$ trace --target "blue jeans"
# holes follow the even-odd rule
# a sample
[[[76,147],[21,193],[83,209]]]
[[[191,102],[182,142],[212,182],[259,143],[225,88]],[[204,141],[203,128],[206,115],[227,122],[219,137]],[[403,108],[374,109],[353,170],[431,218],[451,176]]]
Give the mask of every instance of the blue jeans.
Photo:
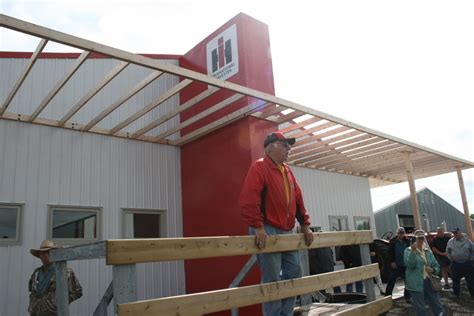
[[[428,303],[432,311],[435,316],[441,315],[445,315],[443,307],[440,300],[439,294],[431,289],[431,284],[428,278],[423,281],[423,292],[417,292],[409,290],[412,298],[416,313],[416,316],[423,316],[427,315],[426,303]]]
[[[363,293],[363,282],[361,281],[357,281],[355,282],[356,286],[356,292],[359,293]],[[346,291],[349,292],[353,292],[353,283],[349,283],[351,284],[346,284]]]
[[[289,252],[257,254],[257,257],[261,272],[261,279],[262,283],[266,283],[302,277],[301,276],[300,256],[298,251],[289,251]],[[263,303],[263,316],[292,316],[296,297],[291,297],[289,298]],[[264,229],[268,235],[287,234],[294,233],[291,231],[283,231],[272,226],[265,224]],[[252,235],[255,235],[255,230],[251,227],[248,232]]]

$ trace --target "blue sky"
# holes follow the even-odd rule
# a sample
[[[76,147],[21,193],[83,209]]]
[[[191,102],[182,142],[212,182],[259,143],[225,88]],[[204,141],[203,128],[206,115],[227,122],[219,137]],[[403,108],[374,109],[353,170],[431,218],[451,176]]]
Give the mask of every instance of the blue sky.
[[[292,1],[193,1],[172,0],[138,1],[17,1],[0,0],[0,11],[5,14],[111,46],[137,53],[183,54],[215,29],[241,11],[269,25],[276,92],[278,96],[354,122],[470,161],[474,161],[473,117],[474,99],[474,1]],[[427,187],[462,211],[461,201],[456,173],[416,181],[417,189]],[[372,190],[373,206],[376,210],[409,194],[408,185],[405,183]],[[0,34],[0,50],[33,50],[39,40],[2,30]],[[471,214],[474,207],[474,170],[463,171]],[[58,45],[48,45],[46,51],[74,51]]]

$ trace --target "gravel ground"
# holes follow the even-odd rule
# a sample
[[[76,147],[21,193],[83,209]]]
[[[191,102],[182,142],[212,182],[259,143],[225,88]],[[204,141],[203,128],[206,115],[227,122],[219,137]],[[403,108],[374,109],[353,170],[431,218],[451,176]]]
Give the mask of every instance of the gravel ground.
[[[440,293],[441,295],[441,300],[446,312],[446,315],[451,316],[461,316],[474,315],[474,299],[471,298],[469,293],[465,282],[461,282],[461,295],[459,299],[454,299],[452,296],[452,290],[444,290]],[[393,309],[385,314],[388,316],[402,315],[407,316],[415,316],[415,313],[413,305],[406,302],[403,297],[395,299]]]

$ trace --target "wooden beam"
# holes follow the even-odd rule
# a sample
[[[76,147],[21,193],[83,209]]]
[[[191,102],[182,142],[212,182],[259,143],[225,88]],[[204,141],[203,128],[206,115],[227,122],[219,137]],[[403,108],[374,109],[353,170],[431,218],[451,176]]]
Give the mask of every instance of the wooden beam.
[[[257,101],[252,104],[248,105],[225,116],[191,132],[182,137],[175,141],[171,140],[168,142],[172,145],[180,146],[205,135],[215,130],[231,123],[256,111],[257,110],[262,108],[262,101]]]
[[[88,123],[86,125],[83,130],[88,131],[89,130],[101,121],[107,116],[114,111],[120,106],[127,101],[136,94],[143,89],[153,82],[162,75],[165,73],[158,71],[154,71],[147,76],[147,77],[137,84],[133,88],[120,98],[105,109]]]
[[[304,294],[365,279],[370,279],[379,273],[378,264],[371,264],[371,265],[348,269],[295,279],[256,285],[205,292],[180,296],[149,300],[119,305],[118,310],[118,316],[133,315],[158,315],[163,316],[200,315],[227,310],[237,307],[242,307]]]
[[[52,40],[59,43],[109,56],[141,66],[166,72],[172,74],[185,77],[192,80],[199,81],[214,86],[231,90],[237,93],[256,98],[271,103],[278,104],[284,107],[300,111],[311,115],[320,117],[329,121],[384,138],[412,147],[440,155],[474,167],[474,163],[442,153],[426,147],[383,133],[370,129],[354,123],[316,110],[263,92],[252,89],[227,81],[220,80],[203,74],[153,59],[114,48],[40,26],[8,16],[0,13],[0,25],[10,29],[33,35],[39,37]]]
[[[129,64],[128,62],[120,62],[117,66],[112,69],[102,80],[83,97],[79,102],[75,104],[67,114],[59,121],[58,126],[62,127],[72,116],[76,113],[105,86],[125,69]]]
[[[186,110],[192,106],[200,102],[211,95],[218,91],[219,89],[215,87],[209,87],[208,89],[200,93],[177,108],[172,110],[160,118],[134,133],[132,134],[131,138],[136,138],[155,128]]]
[[[62,126],[57,125],[59,124],[57,120],[47,119],[38,117],[34,122],[36,124],[54,127],[58,127],[70,130],[82,131],[81,129],[85,126],[81,124],[71,123],[67,123]],[[2,117],[2,119],[6,119],[21,122],[29,122],[29,116],[25,115],[17,114],[6,112]],[[103,135],[111,136],[108,129],[99,128],[94,126],[89,132],[98,134]],[[128,133],[119,132],[112,136],[128,139],[130,138]],[[153,142],[153,138],[149,136],[144,136],[137,138],[137,140],[149,142]]]
[[[67,271],[67,261],[59,261],[55,263],[56,273],[55,271],[56,281],[56,291],[55,291],[57,311],[59,315],[69,316],[69,294],[68,296],[69,291]]]
[[[465,224],[466,228],[466,232],[470,240],[474,242],[474,238],[472,228],[472,223],[469,212],[467,198],[461,169],[458,165],[456,168],[460,190],[463,207],[464,213]]]
[[[441,168],[444,169],[449,167],[453,173],[455,170],[456,162],[455,162],[437,157],[430,159],[425,160],[418,164],[412,160],[412,164],[413,166],[415,179],[417,179],[416,175],[420,174]],[[365,173],[361,173],[365,176],[368,175],[379,174],[383,174],[389,176],[396,174],[406,174],[406,163],[399,162],[392,167],[394,168],[386,168],[375,171],[377,172]]]
[[[370,315],[370,316],[382,314],[392,309],[393,303],[392,296],[387,296],[382,298],[381,298],[372,302],[365,304],[358,305],[354,307],[332,314],[332,316],[351,316]]]
[[[398,144],[392,144],[390,145],[384,146],[381,148],[365,151],[361,153],[357,154],[349,155],[341,155],[335,156],[325,159],[318,160],[311,162],[307,163],[307,165],[312,166],[317,168],[322,166],[326,168],[333,167],[338,164],[344,161],[353,161],[353,159],[357,158],[377,155],[383,153],[390,151],[395,151],[405,146]]]
[[[278,125],[282,124],[286,122],[292,121],[292,120],[301,116],[305,115],[306,114],[299,111],[294,111],[290,113],[282,116],[277,119],[276,122]]]
[[[229,97],[207,109],[195,115],[189,119],[172,128],[168,130],[163,132],[157,136],[152,139],[157,142],[163,140],[167,137],[186,127],[215,112],[243,98],[244,96],[239,94],[235,94]]]
[[[319,131],[332,127],[336,125],[334,122],[326,122],[304,130],[298,133],[296,133],[291,137],[299,138],[305,136],[309,134],[313,134],[315,132]]]
[[[67,72],[63,78],[58,81],[56,85],[42,101],[39,105],[30,116],[30,121],[34,121],[49,103],[57,94],[62,88],[76,72],[86,60],[91,53],[88,51],[84,51],[76,60],[72,68]]]
[[[137,263],[188,259],[209,258],[227,256],[247,255],[257,253],[279,252],[292,250],[316,248],[365,243],[371,243],[373,239],[371,231],[348,231],[344,232],[333,232],[313,233],[314,241],[309,247],[305,245],[304,241],[303,234],[274,235],[267,237],[267,246],[263,249],[258,249],[255,245],[255,236],[205,237],[153,239],[129,239],[107,240],[107,253],[106,264],[111,265]]]
[[[78,245],[62,248],[58,248],[50,251],[49,257],[51,262],[60,261],[87,260],[105,258],[106,254],[106,241],[100,241],[98,242],[82,245]]]
[[[312,117],[298,123],[292,124],[286,128],[282,129],[279,131],[285,134],[287,133],[298,129],[322,120],[321,118],[317,117]]]
[[[294,163],[304,163],[314,161],[318,159],[323,158],[327,156],[337,154],[338,160],[347,158],[348,162],[350,159],[350,155],[354,155],[354,154],[368,151],[368,150],[380,148],[389,144],[387,140],[382,140],[378,139],[378,143],[373,145],[367,146],[365,143],[365,146],[359,146],[356,144],[352,146],[335,148],[335,146],[327,146],[329,152],[325,153],[320,151],[320,153],[316,155],[312,155],[303,159],[297,161]]]
[[[404,167],[404,173],[405,171],[405,155],[403,150],[399,151],[384,153],[379,155],[371,156],[370,158],[360,159],[354,161],[350,163],[339,164],[338,170],[352,171],[356,172],[367,173],[372,170],[375,170],[392,166],[392,165],[402,163]],[[423,155],[431,155],[430,153],[426,153],[421,151],[410,154],[414,157],[420,157]]]
[[[323,140],[318,139],[317,137],[309,137],[314,141],[318,141],[308,145],[303,145],[301,141],[297,142],[292,148],[291,154],[296,154],[301,153],[324,146],[328,145],[335,146],[341,146],[344,144],[350,144],[356,141],[366,139],[373,137],[372,135],[367,134],[363,134],[359,131],[354,131],[333,137]],[[309,138],[303,139],[305,140]]]
[[[274,105],[270,107],[261,112],[259,116],[259,113],[254,114],[254,116],[264,119],[268,119],[267,118],[283,111],[287,109],[286,107],[279,106],[276,104],[272,104]]]
[[[406,156],[406,168],[408,183],[409,183],[411,208],[413,213],[415,226],[415,229],[422,229],[421,222],[419,208],[419,206],[416,194],[416,188],[414,179],[413,174],[413,168],[410,156],[411,153],[409,151],[405,152]]]
[[[49,41],[43,38],[39,43],[37,47],[19,77],[15,84],[0,108],[0,117],[5,112],[8,107],[28,75],[38,58],[41,52]]]
[[[374,158],[378,160],[384,155],[388,155],[393,154],[406,149],[406,146],[399,144],[394,144],[383,147],[383,148],[365,152],[358,154],[348,156],[349,160],[340,159],[332,161],[327,161],[325,167],[328,168],[334,168],[339,165],[344,164],[348,164],[350,165],[366,159]]]
[[[157,107],[173,96],[180,91],[192,83],[193,80],[185,79],[165,92],[156,99],[146,106],[138,111],[130,117],[118,124],[110,130],[110,134],[114,134],[119,131]]]

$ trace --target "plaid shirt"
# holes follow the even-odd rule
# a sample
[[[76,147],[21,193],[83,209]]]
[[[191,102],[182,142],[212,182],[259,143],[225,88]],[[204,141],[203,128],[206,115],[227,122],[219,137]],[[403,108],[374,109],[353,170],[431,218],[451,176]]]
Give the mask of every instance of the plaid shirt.
[[[38,279],[38,275],[43,267],[38,267],[33,273],[29,281],[30,303],[29,302],[28,312],[34,316],[49,316],[56,315],[57,311],[56,300],[56,273],[53,274],[49,283],[43,293],[39,293],[37,286]],[[78,299],[82,296],[82,288],[72,269],[67,268],[69,296],[69,303],[70,303]]]

